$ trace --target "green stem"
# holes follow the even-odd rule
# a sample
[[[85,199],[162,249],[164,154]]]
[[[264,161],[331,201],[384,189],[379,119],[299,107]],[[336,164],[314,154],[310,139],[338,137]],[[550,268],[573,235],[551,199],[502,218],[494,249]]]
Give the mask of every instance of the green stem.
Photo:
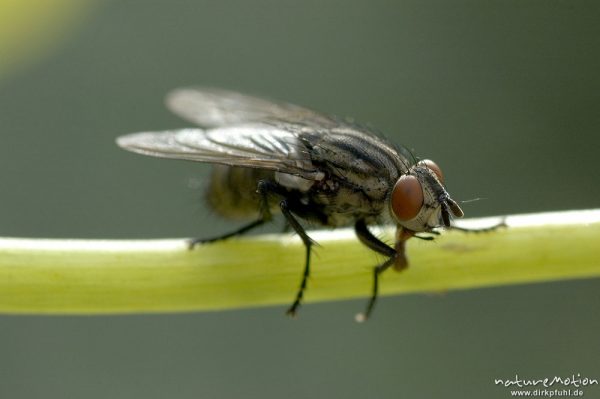
[[[301,277],[304,251],[299,238],[288,235],[270,235],[228,240],[188,250],[184,239],[154,240],[72,240],[0,238],[0,313],[27,314],[92,314],[216,310],[278,304],[287,305],[292,301]],[[380,286],[383,295],[413,292],[437,292],[449,290],[600,276],[600,257],[597,252],[600,241],[600,210],[508,216],[505,220],[508,227],[489,233],[444,232],[434,243],[413,239],[408,242],[409,269],[401,273],[389,271],[382,275]],[[370,293],[372,267],[382,259],[358,242],[350,229],[308,233],[321,245],[315,248],[311,277],[305,298],[307,302],[365,297]],[[468,220],[463,225],[492,225],[500,219]],[[389,240],[392,236],[390,228],[380,232]]]

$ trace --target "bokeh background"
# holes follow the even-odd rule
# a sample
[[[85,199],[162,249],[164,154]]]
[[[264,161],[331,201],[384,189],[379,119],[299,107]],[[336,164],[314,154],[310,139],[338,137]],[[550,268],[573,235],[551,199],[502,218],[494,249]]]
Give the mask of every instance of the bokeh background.
[[[30,237],[134,238],[207,236],[235,227],[218,219],[203,206],[201,187],[209,169],[202,165],[140,157],[117,149],[113,138],[127,132],[183,127],[189,124],[169,114],[162,105],[163,94],[175,87],[196,84],[218,86],[279,98],[374,124],[390,138],[441,164],[453,197],[460,199],[484,198],[463,206],[468,217],[599,207],[600,86],[600,6],[594,1],[212,1],[190,0],[152,1],[0,0],[0,27],[0,235]],[[0,316],[0,398],[338,398],[477,398],[507,398],[509,390],[494,385],[493,378],[538,377],[578,374],[600,379],[599,313],[600,283],[597,279],[455,292],[440,296],[412,295],[383,298],[371,323],[358,326],[352,316],[363,307],[363,300],[305,305],[298,320],[288,320],[280,307],[209,313],[99,317]],[[586,396],[600,396],[600,387],[587,389]]]

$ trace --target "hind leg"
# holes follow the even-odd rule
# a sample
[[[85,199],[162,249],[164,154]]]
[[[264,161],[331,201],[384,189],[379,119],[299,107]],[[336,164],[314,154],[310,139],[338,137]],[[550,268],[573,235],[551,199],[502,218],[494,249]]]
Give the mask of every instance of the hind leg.
[[[275,184],[268,181],[260,180],[257,185],[257,192],[260,196],[260,216],[255,220],[231,232],[211,238],[197,238],[190,240],[188,244],[190,249],[197,245],[215,242],[242,235],[253,229],[262,225],[271,220],[272,216],[269,208],[268,197],[270,194],[278,192],[277,187]]]

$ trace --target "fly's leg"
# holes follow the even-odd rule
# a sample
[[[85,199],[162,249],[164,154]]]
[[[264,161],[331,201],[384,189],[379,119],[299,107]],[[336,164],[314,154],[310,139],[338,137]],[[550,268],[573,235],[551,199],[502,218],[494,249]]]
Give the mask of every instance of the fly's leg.
[[[202,244],[210,243],[227,239],[236,236],[241,235],[263,224],[269,220],[262,215],[260,218],[234,231],[215,237],[204,239],[206,238],[198,238],[190,240],[188,244],[190,249],[197,245]]]
[[[293,317],[295,316],[303,298],[304,293],[310,273],[310,262],[311,248],[315,243],[307,234],[305,230],[293,215],[289,209],[287,201],[285,199],[280,202],[281,210],[288,224],[300,237],[303,242],[306,249],[305,265],[299,289],[297,293],[294,301],[287,311],[286,314]]]
[[[460,227],[453,224],[447,229],[455,230],[468,233],[478,233],[489,232],[497,230],[501,228],[507,227],[507,225],[504,218],[500,221],[500,222],[494,225],[488,227],[478,228],[470,228]]]
[[[394,258],[390,258],[373,269],[373,280],[372,293],[367,305],[365,313],[360,313],[356,315],[355,320],[358,322],[364,322],[369,319],[373,310],[378,297],[379,282],[379,275],[384,271],[390,267],[394,262]]]
[[[388,259],[373,268],[373,277],[372,294],[367,304],[366,311],[356,315],[356,321],[363,322],[369,318],[374,308],[378,297],[379,283],[379,275],[393,265],[399,261],[405,265],[406,265],[406,260],[402,251],[402,253],[384,243],[372,234],[368,229],[364,221],[360,220],[355,225],[355,231],[360,241],[371,249],[388,257]]]
[[[199,244],[211,243],[227,239],[236,236],[241,235],[271,220],[272,216],[269,208],[268,199],[269,193],[276,191],[272,183],[262,180],[257,183],[257,192],[260,196],[260,214],[259,218],[231,232],[219,236],[206,239],[202,238],[191,239],[188,244],[190,249]]]
[[[426,233],[432,235],[422,235],[414,234],[413,237],[426,241],[431,241],[435,240],[435,236],[437,236],[441,235],[441,233],[437,231],[430,231]]]

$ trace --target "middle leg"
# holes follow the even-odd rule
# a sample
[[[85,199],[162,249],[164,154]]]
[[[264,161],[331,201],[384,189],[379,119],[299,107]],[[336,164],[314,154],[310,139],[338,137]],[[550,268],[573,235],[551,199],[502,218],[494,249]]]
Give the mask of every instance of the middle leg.
[[[294,301],[287,311],[286,314],[290,316],[295,316],[303,298],[304,292],[307,286],[307,282],[310,274],[310,262],[311,248],[315,243],[307,234],[305,230],[290,211],[288,203],[285,199],[280,202],[281,210],[288,224],[299,236],[303,242],[306,249],[305,264],[300,286],[297,293]]]

